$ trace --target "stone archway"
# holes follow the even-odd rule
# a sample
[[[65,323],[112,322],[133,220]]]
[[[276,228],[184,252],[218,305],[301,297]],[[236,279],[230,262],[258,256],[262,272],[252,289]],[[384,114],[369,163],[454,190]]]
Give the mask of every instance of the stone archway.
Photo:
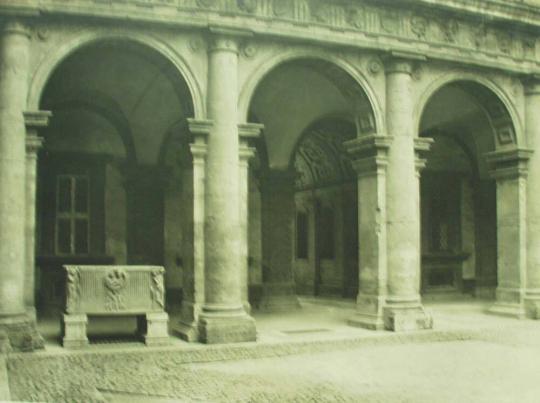
[[[507,108],[505,102],[491,88],[476,81],[462,80],[448,82],[432,92],[423,109],[419,129],[420,136],[434,137],[433,152],[428,156],[426,169],[422,174],[422,216],[423,282],[425,291],[431,288],[450,288],[461,292],[470,291],[482,297],[494,297],[496,288],[499,302],[494,309],[520,315],[523,308],[518,284],[524,281],[524,258],[519,251],[523,249],[524,237],[518,235],[525,224],[520,215],[525,206],[524,190],[525,172],[522,167],[528,159],[528,151],[517,148],[521,136],[511,109]]]
[[[166,266],[166,288],[180,289],[182,250],[169,244],[165,233],[166,199],[169,194],[168,182],[172,179],[163,163],[163,143],[179,121],[186,127],[186,120],[194,115],[196,109],[188,81],[179,72],[175,63],[153,48],[134,40],[116,37],[101,41],[96,38],[65,54],[44,85],[39,107],[53,112],[50,126],[42,131],[45,143],[39,171],[37,258],[41,284],[39,298],[42,307],[57,304],[62,293],[60,280],[51,275],[53,268],[66,263],[91,264],[153,264]],[[96,66],[90,62],[101,60]],[[184,202],[179,195],[178,204]]]

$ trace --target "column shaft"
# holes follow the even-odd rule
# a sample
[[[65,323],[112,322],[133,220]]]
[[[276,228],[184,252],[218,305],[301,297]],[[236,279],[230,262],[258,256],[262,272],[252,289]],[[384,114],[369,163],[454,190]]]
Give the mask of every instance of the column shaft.
[[[412,66],[408,60],[393,59],[387,64],[386,77],[386,96],[387,104],[386,113],[388,134],[392,137],[392,143],[389,151],[387,171],[387,238],[388,288],[387,305],[384,310],[385,327],[390,330],[408,330],[432,328],[431,318],[424,312],[419,295],[420,281],[420,229],[419,182],[415,152],[415,136],[413,124],[413,112],[411,84]]]
[[[273,310],[277,311],[294,309],[300,306],[296,294],[293,276],[294,245],[293,241],[295,205],[294,200],[294,174],[288,171],[280,171],[275,170],[264,173],[261,179],[262,217],[263,289],[260,308],[264,310]]]
[[[27,211],[20,206],[26,204],[26,146],[25,142],[26,132],[24,115],[28,86],[29,34],[19,22],[9,21],[2,27],[0,42],[0,330],[5,333],[12,347],[18,349],[33,349],[42,346],[42,342],[34,327],[35,323],[26,315],[25,292],[26,262],[27,258],[25,224]]]
[[[240,280],[240,252],[241,233],[239,211],[239,140],[237,120],[238,86],[237,79],[238,47],[235,38],[226,35],[214,37],[209,52],[209,65],[207,110],[208,118],[214,122],[208,138],[206,166],[205,215],[205,300],[199,328],[202,341],[209,343],[244,341],[254,340],[256,336],[254,321],[246,313],[242,304]]]
[[[525,82],[525,129],[529,147],[534,151],[529,161],[529,172],[527,182],[527,277],[526,302],[526,310],[527,316],[536,319],[540,319],[540,206],[540,95],[540,78],[536,77]]]

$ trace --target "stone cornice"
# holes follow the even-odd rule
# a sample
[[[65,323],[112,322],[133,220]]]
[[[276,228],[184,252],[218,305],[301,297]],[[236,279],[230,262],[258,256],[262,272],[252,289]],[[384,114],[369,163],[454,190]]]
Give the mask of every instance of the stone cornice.
[[[241,29],[258,35],[330,46],[342,46],[391,52],[402,52],[430,58],[524,73],[540,73],[540,7],[499,0],[378,0],[187,0],[81,0],[67,2],[63,0],[3,0],[0,6],[0,16],[10,13],[30,14],[33,9],[38,15],[83,16],[205,29]],[[509,23],[501,26],[503,20]]]

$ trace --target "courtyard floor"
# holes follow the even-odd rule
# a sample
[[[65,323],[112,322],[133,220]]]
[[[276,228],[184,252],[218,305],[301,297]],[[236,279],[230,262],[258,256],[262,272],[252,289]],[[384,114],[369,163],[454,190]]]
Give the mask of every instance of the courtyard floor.
[[[11,399],[24,401],[79,402],[103,401],[136,403],[191,402],[477,402],[540,402],[540,322],[497,317],[485,313],[488,302],[463,298],[459,301],[426,301],[426,305],[433,313],[435,330],[397,334],[389,332],[374,332],[347,326],[345,321],[354,311],[354,304],[347,301],[302,299],[302,310],[285,314],[255,314],[259,335],[257,342],[232,345],[210,346],[184,342],[174,337],[169,347],[148,348],[138,342],[96,343],[81,351],[66,351],[58,345],[58,322],[52,320],[42,321],[40,325],[48,343],[44,352],[29,354],[10,354],[6,359],[4,381],[8,378]]]

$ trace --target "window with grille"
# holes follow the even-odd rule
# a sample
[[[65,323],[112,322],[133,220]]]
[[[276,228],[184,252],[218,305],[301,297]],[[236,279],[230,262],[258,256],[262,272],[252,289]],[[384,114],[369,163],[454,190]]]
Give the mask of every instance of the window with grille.
[[[89,253],[89,225],[90,221],[89,206],[89,177],[84,175],[58,175],[56,183],[56,199],[55,244],[56,254],[61,255],[84,255]]]

